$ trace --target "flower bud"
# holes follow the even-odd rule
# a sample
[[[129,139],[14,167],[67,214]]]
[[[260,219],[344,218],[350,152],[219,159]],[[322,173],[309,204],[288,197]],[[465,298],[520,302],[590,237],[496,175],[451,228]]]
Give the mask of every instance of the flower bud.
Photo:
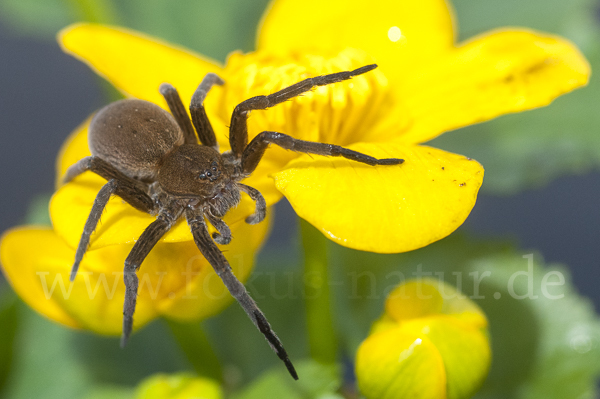
[[[159,374],[149,377],[140,384],[136,390],[135,399],[185,399],[189,398],[204,399],[222,399],[223,395],[220,386],[214,381],[206,378],[196,377],[187,373],[182,373],[173,375]]]
[[[462,399],[471,397],[481,385],[489,370],[491,355],[490,343],[487,331],[487,319],[479,307],[452,287],[443,282],[431,279],[420,279],[401,284],[387,297],[384,315],[374,323],[370,336],[359,346],[356,362],[356,373],[360,390],[367,398],[386,399],[408,398],[421,399]]]

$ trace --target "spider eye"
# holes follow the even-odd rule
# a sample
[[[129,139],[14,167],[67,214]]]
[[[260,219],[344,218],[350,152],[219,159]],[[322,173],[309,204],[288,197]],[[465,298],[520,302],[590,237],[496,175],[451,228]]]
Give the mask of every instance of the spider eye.
[[[213,172],[216,172],[217,171],[217,167],[213,166],[212,169]]]
[[[199,178],[203,180],[207,178],[205,177],[207,177],[205,173],[201,173],[199,176]]]
[[[212,177],[212,173],[210,171],[206,173],[206,176],[211,177]]]

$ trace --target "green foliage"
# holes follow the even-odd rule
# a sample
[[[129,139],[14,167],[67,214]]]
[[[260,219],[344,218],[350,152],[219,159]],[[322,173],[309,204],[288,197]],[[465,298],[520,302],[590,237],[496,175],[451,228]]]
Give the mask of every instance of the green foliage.
[[[307,329],[305,315],[303,278],[298,261],[300,257],[290,256],[290,250],[287,254],[270,252],[259,256],[255,270],[245,285],[250,293],[266,316],[284,345],[292,361],[305,357],[308,353],[307,339],[304,333]],[[268,369],[277,368],[284,372],[287,378],[292,380],[281,361],[271,351],[263,336],[254,326],[240,307],[234,303],[222,312],[218,317],[207,320],[204,324],[207,334],[212,342],[224,368],[225,379],[235,387],[248,383],[256,378]]]
[[[188,369],[188,365],[179,349],[172,340],[167,330],[159,323],[154,323],[134,336],[126,349],[120,349],[118,338],[108,338],[69,329],[42,318],[20,302],[18,308],[19,325],[13,351],[14,356],[8,381],[0,393],[11,398],[78,398],[112,389],[106,385],[128,387],[134,387],[141,379],[158,372],[171,372]]]
[[[344,358],[353,359],[357,347],[368,334],[372,322],[381,315],[386,295],[400,282],[417,276],[438,278],[460,288],[482,308],[489,318],[494,357],[489,377],[476,399],[516,398],[521,399],[586,397],[581,395],[595,393],[595,382],[600,374],[600,321],[588,300],[579,296],[571,284],[568,270],[559,265],[544,265],[540,254],[534,254],[529,279],[529,260],[507,243],[477,242],[467,237],[456,235],[411,253],[395,255],[382,255],[350,250],[330,243],[331,269],[333,273],[330,283],[336,306],[334,316]],[[303,276],[299,266],[293,266],[282,256],[261,256],[260,265],[248,286],[286,346],[294,362],[308,352],[303,332],[306,328],[303,312]],[[285,389],[293,382],[276,356],[265,356],[266,345],[261,335],[257,333],[238,306],[232,306],[217,318],[207,322],[217,350],[230,374],[247,383],[257,378],[259,370],[274,369],[250,384],[249,392]],[[531,292],[535,299],[522,298],[528,291],[530,282],[534,288]],[[557,272],[564,277],[564,285],[551,285],[559,279]],[[299,369],[300,382],[308,377]]]
[[[102,386],[93,388],[83,399],[134,399],[134,389],[130,388],[115,386]]]
[[[341,399],[344,397],[336,393],[341,386],[340,374],[337,366],[333,365],[323,365],[314,361],[308,360],[296,361],[297,372],[303,377],[297,381],[292,380],[286,370],[279,367],[265,373],[239,394],[232,395],[232,399],[254,399],[275,398],[298,399]]]
[[[490,318],[494,353],[498,354],[487,383],[477,398],[504,398],[513,396],[521,399],[595,398],[597,378],[600,374],[600,323],[590,302],[578,296],[568,279],[568,271],[561,266],[551,265],[544,267],[541,262],[536,262],[527,270],[527,261],[515,254],[499,254],[470,262],[470,269],[478,272],[491,271],[490,280],[481,286],[481,295],[487,298],[480,303]],[[528,293],[528,277],[524,273],[531,271],[531,299],[516,299],[507,292],[506,284],[515,273],[521,273],[515,280],[515,292],[522,297]],[[566,278],[564,286],[547,285],[546,296],[543,289],[544,282],[559,283],[560,274]],[[500,300],[493,299],[496,292],[501,294]],[[560,300],[551,298],[563,296]]]
[[[386,294],[401,281],[419,276],[440,279],[459,288],[483,309],[489,320],[494,357],[490,374],[477,398],[485,399],[514,398],[522,399],[587,397],[596,391],[595,382],[600,375],[600,322],[590,302],[578,295],[570,282],[568,270],[558,265],[544,265],[539,254],[523,254],[507,245],[491,242],[477,243],[455,234],[451,237],[414,252],[398,255],[377,255],[335,247],[336,253],[338,276],[333,278],[338,288],[338,315],[348,356],[352,356],[357,347],[367,334],[372,321],[381,315]],[[563,285],[551,285],[559,280],[559,276],[565,279]],[[532,288],[531,299],[528,295],[530,283]],[[528,255],[534,260],[530,267]]]
[[[0,326],[2,326],[0,329],[0,393],[10,373],[13,357],[13,344],[16,336],[18,319],[17,316],[17,303],[16,296],[5,288],[5,284],[0,280]]]
[[[41,397],[49,398],[82,397],[91,381],[89,369],[82,367],[73,350],[72,343],[73,332],[39,317],[23,304],[19,304],[19,317],[20,321],[14,351],[14,358],[10,378],[5,387],[3,393],[8,397],[16,399]]]
[[[210,343],[202,327],[199,322],[191,322],[185,323],[172,320],[165,320],[170,329],[174,337],[179,344],[184,354],[198,375],[204,376],[218,381],[222,381],[222,371],[217,357],[213,351]]]

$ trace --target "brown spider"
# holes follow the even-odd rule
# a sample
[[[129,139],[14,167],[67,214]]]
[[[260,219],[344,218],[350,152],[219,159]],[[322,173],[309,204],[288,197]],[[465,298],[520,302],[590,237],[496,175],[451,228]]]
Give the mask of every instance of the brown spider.
[[[138,288],[138,279],[136,272],[153,247],[178,219],[185,216],[196,244],[202,254],[213,267],[231,294],[239,303],[296,380],[298,376],[283,346],[265,317],[244,287],[233,274],[227,260],[215,244],[228,244],[231,239],[231,231],[221,218],[240,202],[241,192],[245,192],[256,204],[255,212],[245,219],[248,224],[260,223],[266,216],[266,202],[259,191],[240,182],[254,171],[268,146],[273,143],[287,150],[329,156],[340,156],[370,165],[394,165],[402,163],[402,159],[379,159],[335,145],[299,140],[278,132],[266,131],[259,134],[248,144],[247,118],[250,111],[268,108],[293,98],[316,87],[336,83],[373,70],[377,65],[368,65],[358,69],[309,78],[269,95],[252,97],[236,106],[231,119],[229,139],[231,151],[220,154],[215,136],[202,104],[212,85],[223,85],[224,81],[212,72],[206,75],[193,95],[190,105],[191,121],[175,88],[169,84],[162,84],[159,90],[166,100],[172,115],[153,103],[136,99],[126,99],[110,104],[99,111],[90,124],[88,141],[92,156],[81,159],[67,170],[64,180],[68,182],[80,174],[89,170],[108,180],[97,195],[86,223],[77,249],[70,279],[73,280],[103,211],[111,195],[116,194],[136,209],[156,216],[156,220],[146,228],[125,260],[124,279],[126,288],[121,346],[125,345],[131,332]],[[211,238],[207,226],[207,221],[218,231]]]

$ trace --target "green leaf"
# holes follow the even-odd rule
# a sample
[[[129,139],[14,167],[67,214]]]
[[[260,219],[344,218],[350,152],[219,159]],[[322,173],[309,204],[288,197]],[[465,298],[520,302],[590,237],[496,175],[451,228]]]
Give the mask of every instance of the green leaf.
[[[541,186],[562,175],[584,173],[600,165],[600,136],[598,130],[600,115],[597,111],[600,89],[600,77],[593,73],[589,85],[559,98],[548,107],[502,117],[486,123],[469,127],[440,136],[433,141],[431,145],[477,159],[486,168],[486,175],[482,190],[487,193],[509,194],[531,187]],[[561,1],[557,0],[535,0],[525,1],[511,0],[500,2],[483,2],[475,0],[457,0],[456,5],[462,40],[484,31],[503,26],[523,26],[561,35],[573,41],[584,53],[592,65],[592,70],[600,70],[600,43],[597,39],[600,34],[600,27],[595,17],[597,4],[590,0]]]
[[[311,360],[296,361],[296,366],[298,373],[301,377],[298,381],[294,381],[284,369],[278,367],[265,373],[242,392],[232,395],[233,399],[254,399],[275,398],[298,399],[342,399],[343,397],[336,393],[341,384],[339,367],[334,365],[323,365]]]
[[[101,386],[91,389],[83,399],[133,399],[135,394],[134,389],[128,387],[112,386]]]
[[[73,332],[50,322],[34,313],[23,304],[19,303],[18,309],[20,321],[15,344],[13,365],[11,374],[4,391],[7,397],[16,399],[25,398],[40,398],[55,399],[70,397],[82,397],[90,384],[91,378],[89,374],[77,359],[72,342]]]
[[[159,323],[153,323],[132,336],[127,348],[121,350],[118,337],[109,338],[69,329],[42,318],[22,303],[18,302],[18,316],[20,321],[15,342],[11,374],[3,392],[10,398],[77,398],[94,393],[97,387],[103,388],[108,384],[118,384],[124,388],[135,386],[141,379],[158,372],[171,372],[187,369],[187,363],[170,336],[169,332]]]
[[[222,372],[219,360],[212,348],[211,344],[202,327],[198,321],[192,322],[183,322],[167,319],[165,321],[172,333],[182,351],[199,376],[208,377],[218,381],[222,381]]]
[[[558,265],[544,266],[538,254],[526,254],[521,257],[515,254],[499,254],[471,262],[471,271],[481,273],[490,272],[489,280],[481,285],[481,295],[486,298],[478,301],[490,318],[493,347],[496,358],[487,384],[477,398],[504,398],[513,395],[519,399],[590,398],[596,395],[596,382],[600,373],[600,322],[590,301],[578,296],[570,282],[568,270]],[[511,278],[514,283],[511,290]]]
[[[71,350],[75,352],[79,363],[93,378],[92,385],[116,384],[127,386],[135,386],[143,379],[158,372],[171,373],[191,369],[184,355],[179,349],[165,325],[159,322],[154,322],[138,332],[133,334],[125,349],[120,347],[119,337],[106,337],[97,335],[90,332],[73,332]]]
[[[0,329],[0,393],[9,375],[13,359],[13,345],[15,338],[18,324],[17,309],[17,302],[16,297],[12,291],[5,289],[5,285],[0,279],[0,326],[3,326]]]
[[[386,295],[400,282],[413,278],[438,278],[459,288],[482,308],[488,317],[493,348],[493,360],[490,375],[476,398],[483,399],[517,398],[522,399],[553,399],[591,397],[596,391],[596,382],[600,374],[600,320],[589,300],[578,295],[571,283],[568,270],[561,265],[545,265],[540,254],[522,253],[503,243],[469,241],[458,233],[450,237],[411,253],[395,255],[379,255],[332,246],[332,259],[336,259],[337,280],[338,317],[348,356],[353,357],[359,344],[367,335],[372,322],[381,315]]]

